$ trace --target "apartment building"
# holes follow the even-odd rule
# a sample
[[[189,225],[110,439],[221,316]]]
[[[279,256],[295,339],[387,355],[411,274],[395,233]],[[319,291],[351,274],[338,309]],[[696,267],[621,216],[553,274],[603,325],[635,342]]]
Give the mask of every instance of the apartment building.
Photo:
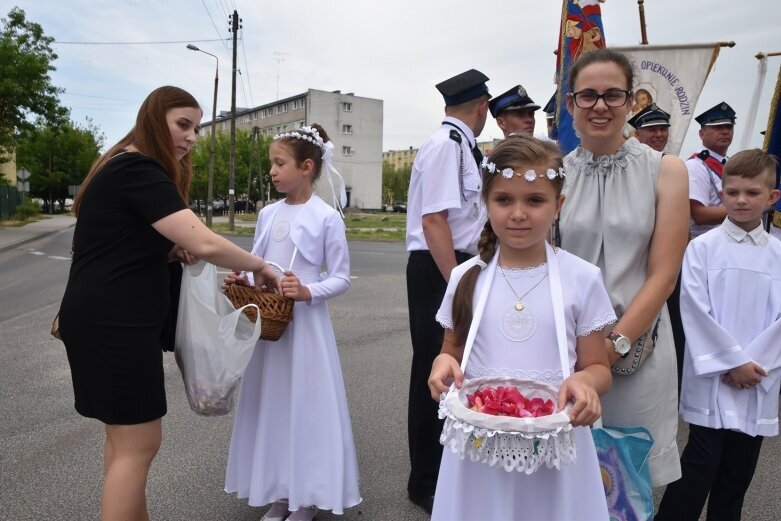
[[[384,162],[391,164],[394,168],[399,169],[406,167],[411,167],[415,159],[419,149],[410,146],[409,149],[395,150],[384,151],[382,155]],[[478,142],[477,146],[485,156],[492,150],[502,139],[493,139],[492,141]]]
[[[236,128],[249,131],[257,127],[262,134],[271,136],[293,130],[312,123],[318,123],[325,129],[334,145],[334,165],[345,180],[348,198],[348,207],[371,209],[379,208],[381,204],[382,174],[383,101],[338,91],[326,91],[309,88],[306,92],[253,108],[236,110]],[[216,124],[216,132],[230,132],[230,112],[221,112],[216,121],[203,123],[200,138],[208,137],[211,132],[211,125]]]

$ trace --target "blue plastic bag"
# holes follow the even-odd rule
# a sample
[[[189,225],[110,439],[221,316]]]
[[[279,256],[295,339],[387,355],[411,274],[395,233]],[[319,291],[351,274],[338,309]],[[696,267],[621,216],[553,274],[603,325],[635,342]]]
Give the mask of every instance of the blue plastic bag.
[[[591,430],[597,453],[611,521],[646,521],[652,519],[654,511],[652,486],[648,461],[648,456],[654,441],[649,431],[641,427],[632,428],[603,426]]]

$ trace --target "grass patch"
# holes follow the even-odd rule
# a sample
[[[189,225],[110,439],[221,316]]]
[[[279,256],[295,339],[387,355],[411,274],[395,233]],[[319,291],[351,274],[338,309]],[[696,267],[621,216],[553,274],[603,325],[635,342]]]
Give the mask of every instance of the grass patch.
[[[380,228],[372,229],[364,229],[348,229],[346,235],[348,239],[370,240],[383,241],[401,241],[405,240],[406,233],[404,229],[398,230],[384,230]]]
[[[0,221],[0,227],[21,227],[34,222],[42,219],[39,215],[38,217],[28,218],[20,220],[10,220]]]
[[[255,227],[243,226],[234,226],[234,230],[230,231],[228,224],[221,224],[213,223],[212,230],[217,233],[224,234],[247,236],[254,236],[255,231]]]
[[[406,215],[389,213],[368,214],[362,213],[350,213],[345,215],[346,235],[348,239],[387,241],[404,241],[406,236]],[[228,230],[228,224],[216,223],[212,227],[213,231],[223,234],[250,236],[254,236],[254,227],[242,226],[235,226],[233,231]],[[258,217],[252,214],[234,215],[235,221],[255,221]]]
[[[404,231],[406,228],[406,214],[382,213],[373,214],[357,213],[349,213],[345,215],[345,224],[348,230],[355,229],[361,229],[365,228],[380,229],[394,228]]]

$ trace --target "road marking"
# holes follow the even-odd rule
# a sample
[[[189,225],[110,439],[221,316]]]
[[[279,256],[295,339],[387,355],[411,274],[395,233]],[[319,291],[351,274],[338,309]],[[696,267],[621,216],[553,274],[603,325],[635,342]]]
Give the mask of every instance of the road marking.
[[[45,253],[39,251],[34,250],[29,252],[29,253],[35,255],[45,255]]]
[[[70,260],[70,258],[69,257],[57,256],[49,256],[47,257],[52,259],[59,260]]]
[[[354,279],[352,280],[359,278],[356,276],[350,276],[350,279]]]

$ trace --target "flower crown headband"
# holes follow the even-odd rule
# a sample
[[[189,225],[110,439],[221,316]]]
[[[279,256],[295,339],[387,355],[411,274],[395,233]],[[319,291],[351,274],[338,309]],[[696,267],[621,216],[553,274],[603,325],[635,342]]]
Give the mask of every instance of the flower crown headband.
[[[279,139],[292,138],[309,142],[320,148],[324,155],[326,150],[325,144],[317,129],[309,126],[302,126],[299,130],[303,132],[296,130],[293,131],[275,135],[273,138],[275,141]]]
[[[544,174],[538,174],[532,169],[527,170],[526,172],[522,174],[514,171],[514,169],[508,167],[499,171],[495,163],[489,161],[487,156],[485,156],[482,161],[481,168],[492,174],[497,173],[501,174],[505,179],[510,179],[514,176],[525,178],[524,179],[529,182],[533,182],[538,178],[546,178],[550,180],[553,180],[558,177],[564,179],[565,175],[564,167],[560,167],[557,171],[549,167]]]

